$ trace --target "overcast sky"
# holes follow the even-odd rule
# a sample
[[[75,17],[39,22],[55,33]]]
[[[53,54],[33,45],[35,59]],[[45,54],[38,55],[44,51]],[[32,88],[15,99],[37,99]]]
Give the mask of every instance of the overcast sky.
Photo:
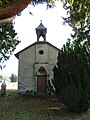
[[[66,16],[66,12],[63,8],[62,3],[58,2],[56,2],[56,7],[49,9],[47,9],[46,4],[41,4],[37,5],[34,7],[30,5],[22,12],[21,16],[16,17],[14,21],[15,21],[15,29],[18,34],[18,37],[21,42],[17,47],[14,53],[16,53],[26,47],[37,41],[35,28],[39,26],[41,19],[43,24],[47,29],[46,41],[50,42],[50,43],[59,48],[61,48],[65,43],[67,39],[70,35],[71,29],[67,24],[67,26],[63,25],[63,21],[62,16]],[[18,62],[17,57],[16,59],[14,55],[13,54],[7,62],[5,62],[6,66],[3,70],[0,70],[0,75],[7,76],[9,77],[12,74],[10,73],[18,74]],[[33,15],[29,14],[30,11]]]

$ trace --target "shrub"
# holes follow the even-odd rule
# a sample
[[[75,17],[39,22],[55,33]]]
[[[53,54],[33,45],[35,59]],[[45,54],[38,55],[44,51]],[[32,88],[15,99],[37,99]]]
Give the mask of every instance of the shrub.
[[[60,51],[58,55],[58,60],[57,64],[54,68],[53,71],[54,75],[53,77],[52,84],[49,83],[49,87],[58,98],[62,100],[62,101],[68,109],[74,112],[83,112],[88,110],[89,106],[90,94],[89,96],[90,90],[90,56],[89,52],[84,44],[76,46],[71,45],[69,41]]]

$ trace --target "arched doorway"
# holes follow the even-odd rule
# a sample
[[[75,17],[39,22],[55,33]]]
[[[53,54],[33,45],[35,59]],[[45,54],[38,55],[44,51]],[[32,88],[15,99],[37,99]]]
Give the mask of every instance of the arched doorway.
[[[37,94],[42,95],[43,95],[47,93],[47,74],[46,70],[42,67],[38,70],[37,83]]]

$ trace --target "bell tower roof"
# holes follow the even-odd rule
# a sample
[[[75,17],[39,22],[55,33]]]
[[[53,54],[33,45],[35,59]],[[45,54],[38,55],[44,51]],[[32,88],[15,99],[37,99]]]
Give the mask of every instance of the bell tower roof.
[[[48,29],[42,24],[42,20],[41,22],[37,28],[35,29],[39,30],[43,30],[41,29],[46,30]]]
[[[45,25],[42,24],[42,20],[40,24],[36,29],[37,39],[38,42],[40,40],[38,39],[42,36],[45,42],[46,40],[46,38],[47,28],[43,26]]]

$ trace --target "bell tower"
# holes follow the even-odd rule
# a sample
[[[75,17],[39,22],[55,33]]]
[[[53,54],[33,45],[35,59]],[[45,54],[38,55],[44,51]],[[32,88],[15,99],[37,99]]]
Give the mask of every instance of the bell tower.
[[[45,42],[46,40],[46,38],[47,28],[43,26],[45,25],[42,24],[42,19],[40,25],[36,28],[37,40],[38,41],[40,40],[38,39],[42,36]]]

